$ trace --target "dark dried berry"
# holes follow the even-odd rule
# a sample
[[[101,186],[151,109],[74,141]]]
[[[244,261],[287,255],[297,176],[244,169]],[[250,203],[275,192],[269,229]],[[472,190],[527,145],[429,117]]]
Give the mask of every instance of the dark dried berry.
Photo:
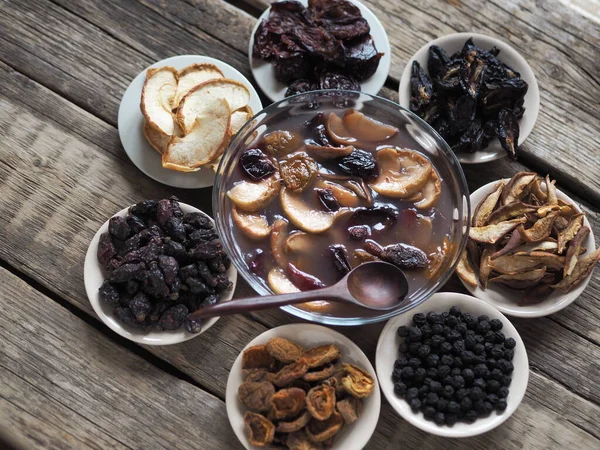
[[[126,219],[129,226],[134,235],[140,232],[146,228],[146,226],[141,218],[131,214],[128,214],[127,218]]]
[[[257,181],[263,179],[276,172],[277,169],[271,160],[259,149],[248,149],[242,153],[239,160],[242,170],[253,180]]]
[[[415,324],[420,325],[424,324],[426,320],[426,319],[425,315],[421,313],[416,313],[418,314],[414,314],[412,319]]]
[[[406,384],[398,381],[399,382],[394,383],[394,393],[398,396],[400,397],[404,397],[407,391],[407,387]]]
[[[97,258],[100,263],[104,267],[108,267],[109,263],[115,256],[117,252],[114,245],[110,233],[103,233],[100,237],[97,252]]]
[[[158,324],[162,329],[167,330],[174,330],[179,328],[182,324],[188,314],[188,308],[184,305],[180,304],[169,308],[163,312],[158,322]]]
[[[515,339],[511,338],[509,338],[505,340],[504,345],[507,349],[514,349],[516,345],[516,343]]]
[[[133,215],[143,217],[150,216],[154,216],[156,213],[158,205],[158,200],[144,200],[134,205],[129,209],[129,213]]]
[[[145,321],[150,325],[157,324],[162,314],[169,306],[169,302],[165,301],[159,301],[155,303],[150,312],[147,316]]]
[[[163,199],[158,202],[157,210],[156,219],[159,225],[165,226],[167,222],[173,215],[173,209],[171,201],[167,199]]]
[[[165,282],[163,274],[159,268],[157,263],[152,263],[147,271],[147,276],[144,282],[144,291],[150,295],[156,298],[164,298],[168,296],[170,292]]]
[[[194,260],[199,261],[205,261],[213,258],[222,251],[222,246],[221,242],[217,241],[211,241],[198,244],[191,252],[191,256]]]
[[[357,176],[366,180],[375,179],[378,175],[378,170],[377,163],[373,155],[369,152],[360,149],[356,149],[349,155],[338,159],[338,167],[344,172],[350,175]]]
[[[125,218],[118,216],[113,216],[109,221],[108,229],[110,234],[121,241],[125,241],[131,234],[131,230]]]
[[[181,218],[176,217],[172,216],[167,219],[165,226],[168,235],[174,240],[178,242],[182,242],[186,240],[186,233]]]
[[[99,296],[101,300],[105,302],[110,304],[115,305],[119,304],[120,299],[120,295],[116,287],[112,283],[107,280],[105,280],[99,289]]]
[[[321,203],[327,210],[331,211],[335,211],[339,210],[340,206],[339,202],[335,196],[332,189],[328,188],[323,189],[315,189],[317,193],[319,199]]]
[[[409,328],[407,326],[401,325],[403,326],[398,327],[397,331],[397,335],[400,337],[405,337],[407,336],[409,332]]]
[[[190,277],[194,277],[198,276],[198,270],[195,264],[190,264],[188,265],[183,267],[179,269],[179,275],[183,281]]]
[[[189,234],[189,245],[193,246],[197,245],[202,242],[208,242],[213,240],[218,239],[218,235],[214,229],[198,229]]]

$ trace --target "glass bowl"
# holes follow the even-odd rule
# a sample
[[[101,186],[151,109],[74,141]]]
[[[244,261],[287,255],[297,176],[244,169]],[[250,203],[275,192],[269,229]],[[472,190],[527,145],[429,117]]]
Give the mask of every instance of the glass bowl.
[[[358,308],[345,314],[303,309],[302,306],[284,306],[283,310],[305,320],[331,325],[343,326],[358,325],[382,321],[406,312],[422,303],[442,287],[452,274],[460,256],[465,247],[468,235],[470,211],[469,192],[463,172],[457,159],[447,144],[432,127],[408,110],[391,101],[368,94],[350,91],[316,91],[297,95],[272,104],[259,113],[244,126],[230,144],[219,165],[213,191],[213,211],[217,228],[225,249],[239,272],[254,290],[261,295],[272,295],[273,293],[265,281],[250,271],[243,254],[236,242],[231,214],[232,204],[226,193],[231,186],[233,174],[240,155],[256,138],[266,132],[285,128],[285,120],[291,116],[309,119],[322,110],[342,113],[351,107],[374,119],[398,127],[404,146],[421,152],[429,158],[443,180],[443,188],[449,189],[452,217],[447,218],[450,223],[450,248],[442,266],[432,278],[411,290],[408,296],[396,309],[384,313],[365,310]]]

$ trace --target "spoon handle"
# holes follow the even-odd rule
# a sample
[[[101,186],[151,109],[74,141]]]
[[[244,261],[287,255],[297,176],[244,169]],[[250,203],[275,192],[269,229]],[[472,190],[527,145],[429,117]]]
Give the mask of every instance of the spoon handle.
[[[198,309],[198,310],[190,314],[192,318],[204,318],[242,313],[250,311],[258,310],[305,302],[313,300],[339,300],[339,296],[329,288],[315,290],[259,297],[253,297],[237,300],[233,300]]]

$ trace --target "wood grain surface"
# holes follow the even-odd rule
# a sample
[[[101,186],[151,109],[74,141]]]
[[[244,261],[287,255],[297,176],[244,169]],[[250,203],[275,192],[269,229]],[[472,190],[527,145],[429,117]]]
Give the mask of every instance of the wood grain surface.
[[[239,448],[225,417],[223,400],[229,368],[245,344],[266,329],[298,320],[278,310],[224,318],[202,336],[177,346],[139,348],[132,343],[127,349],[96,319],[84,292],[82,274],[85,250],[100,224],[125,205],[144,199],[178,195],[181,200],[210,212],[210,189],[187,191],[162,186],[141,174],[122,151],[115,126],[120,98],[131,79],[153,61],[178,54],[205,54],[227,61],[251,79],[247,61],[247,40],[257,13],[266,6],[265,0],[247,0],[246,12],[238,8],[242,1],[200,0],[79,1],[2,0],[0,8],[0,263],[30,281],[34,287],[0,268],[0,296],[6,314],[0,316],[0,338],[8,344],[0,347],[0,429],[10,428],[30,448]],[[600,236],[600,188],[597,155],[599,86],[598,79],[599,25],[564,8],[558,1],[474,2],[473,6],[457,2],[365,0],[384,23],[394,50],[392,72],[382,95],[397,100],[397,78],[406,60],[422,45],[437,35],[466,30],[501,35],[527,57],[541,85],[543,111],[518,163],[505,159],[486,166],[464,167],[471,190],[522,169],[549,172],[559,180],[559,187],[579,202],[587,213],[596,236]],[[522,406],[502,427],[477,438],[455,441],[429,436],[398,418],[385,401],[377,430],[366,449],[419,448],[482,448],[501,449],[598,448],[600,444],[600,303],[600,275],[596,272],[584,294],[571,306],[548,318],[513,321],[524,339],[531,363],[530,385]],[[358,343],[372,361],[382,324],[340,330]],[[66,301],[91,321],[88,325],[57,302]],[[250,295],[253,291],[241,279],[235,297]],[[462,291],[460,283],[453,278],[444,289]],[[157,423],[165,423],[165,432],[156,438],[153,430]],[[120,406],[111,416],[107,408],[113,400]],[[65,354],[81,355],[81,360],[66,361]],[[109,383],[107,372],[118,381]],[[23,311],[16,299],[29,307]],[[62,363],[65,371],[54,373]]]

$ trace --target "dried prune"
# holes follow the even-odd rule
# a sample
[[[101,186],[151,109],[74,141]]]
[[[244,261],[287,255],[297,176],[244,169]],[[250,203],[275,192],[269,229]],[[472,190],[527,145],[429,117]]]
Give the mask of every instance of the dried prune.
[[[460,137],[458,142],[452,146],[452,150],[457,153],[462,152],[474,153],[482,148],[485,137],[484,129],[481,126],[480,121],[474,120]]]
[[[164,279],[166,284],[170,286],[174,281],[177,275],[179,268],[179,266],[175,258],[170,256],[161,255],[157,257],[159,266],[163,273]]]
[[[139,250],[133,250],[129,252],[123,257],[122,262],[123,264],[128,263],[143,262],[147,264],[157,259],[163,247],[153,242],[152,242],[147,245],[138,249]]]
[[[184,282],[187,278],[192,277],[196,277],[198,274],[198,270],[195,264],[190,264],[188,265],[180,268],[179,271],[179,275]]]
[[[329,248],[332,254],[333,258],[333,263],[337,271],[343,276],[347,274],[351,269],[350,264],[345,246],[337,244],[339,245],[330,245]]]
[[[300,270],[293,264],[289,262],[287,270],[287,274],[291,282],[302,291],[309,290],[320,289],[326,286],[317,278]]]
[[[151,311],[152,307],[149,297],[143,292],[139,292],[133,297],[129,303],[129,307],[135,318],[140,323],[145,321],[147,314]]]
[[[157,298],[166,298],[169,294],[169,289],[166,284],[163,274],[159,268],[157,263],[153,262],[147,271],[147,275],[144,281],[144,291],[150,295]]]
[[[170,305],[168,301],[160,301],[155,303],[152,308],[146,319],[148,324],[152,325],[153,324],[157,324],[162,314]]]
[[[319,84],[319,88],[325,90],[330,89],[349,90],[360,91],[360,85],[358,81],[349,76],[338,73],[325,73],[320,77]]]
[[[432,78],[437,78],[441,74],[445,67],[450,63],[450,59],[446,51],[442,48],[438,46],[433,45],[429,47],[428,54],[428,62],[427,66],[429,74]]]
[[[131,234],[131,230],[125,218],[118,216],[113,216],[109,221],[108,229],[110,234],[121,241],[125,241]]]
[[[185,248],[181,243],[169,239],[164,242],[163,249],[164,253],[169,256],[173,256],[178,262],[180,265],[184,264],[189,260],[189,256]]]
[[[217,284],[217,280],[214,275],[210,270],[207,265],[205,261],[197,261],[196,265],[198,272],[199,277],[209,286],[214,288]]]
[[[107,267],[111,259],[115,257],[116,253],[117,253],[110,234],[108,233],[103,233],[100,237],[97,252],[97,258],[100,263],[103,267]]]
[[[386,206],[377,206],[379,207],[368,208],[364,207],[356,208],[352,215],[348,221],[348,226],[352,227],[364,225],[376,230],[381,230],[391,226],[398,220],[398,211],[392,207]]]
[[[129,214],[126,219],[129,226],[133,233],[136,234],[140,232],[146,228],[146,227],[142,219],[134,215],[130,214]]]
[[[186,213],[183,217],[183,221],[185,224],[189,224],[198,229],[202,228],[203,229],[212,229],[213,225],[209,217],[199,212],[192,212],[190,213]]]
[[[125,292],[129,295],[134,295],[140,288],[140,284],[138,281],[134,280],[130,280],[125,283]]]
[[[467,94],[474,98],[478,98],[481,87],[486,71],[486,65],[482,59],[475,58],[470,62],[464,62],[459,77],[461,85]]]
[[[129,264],[124,264],[120,266],[114,270],[110,273],[107,279],[112,282],[117,283],[122,283],[128,281],[132,279],[139,279],[143,270],[144,270],[144,266],[140,263],[133,263]]]
[[[511,159],[516,159],[516,155],[518,150],[519,130],[518,122],[512,110],[506,108],[501,110],[498,117],[498,123],[497,134],[502,146]]]
[[[230,290],[232,287],[232,283],[227,276],[228,275],[222,274],[217,274],[213,277],[216,281],[215,290],[219,293]]]
[[[135,328],[139,328],[143,327],[143,324],[136,321],[135,317],[131,310],[128,307],[116,306],[113,311],[114,316],[120,321],[124,323],[125,325],[130,326]]]
[[[254,148],[244,151],[240,157],[239,162],[242,169],[252,180],[261,180],[273,174],[277,170],[275,166],[267,156],[259,149]]]
[[[169,308],[164,311],[160,317],[158,324],[162,329],[167,330],[174,330],[179,328],[182,324],[188,314],[188,308],[184,305],[180,304]]]
[[[417,61],[413,61],[410,81],[411,83],[411,109],[417,111],[431,102],[433,95],[433,85],[431,80]]]
[[[340,205],[337,199],[334,194],[332,189],[328,188],[323,189],[316,189],[317,194],[320,201],[327,210],[332,211],[336,211],[340,209]]]
[[[316,81],[311,81],[307,79],[301,79],[296,80],[291,83],[285,93],[285,97],[290,97],[302,93],[318,90],[319,86]]]
[[[394,244],[384,247],[379,257],[383,260],[391,263],[402,269],[411,270],[425,267],[428,263],[428,257],[423,251],[413,246],[399,243],[400,244]]]
[[[454,107],[451,113],[451,117],[453,124],[457,130],[466,130],[475,117],[477,102],[473,97],[465,94],[458,98]]]
[[[99,289],[99,296],[101,300],[110,304],[115,305],[119,304],[120,299],[120,295],[116,286],[107,280],[105,280]]]
[[[179,242],[183,242],[186,238],[186,233],[181,219],[174,216],[172,216],[167,219],[165,226],[168,235],[174,240]]]
[[[273,62],[275,71],[275,78],[282,83],[289,83],[306,76],[311,69],[311,63],[307,55],[301,52],[297,52],[292,55],[285,58],[275,58]]]
[[[190,277],[185,280],[185,284],[189,287],[190,292],[194,294],[208,294],[214,291],[204,283],[196,278]]]
[[[378,178],[378,168],[377,163],[373,155],[369,152],[360,149],[356,149],[349,155],[338,159],[338,165],[341,170],[347,174],[357,176],[366,180]]]
[[[358,241],[363,240],[371,236],[371,227],[364,225],[360,225],[356,226],[352,226],[348,228],[348,232],[349,236],[352,240],[356,240]]]
[[[134,205],[129,209],[129,213],[133,215],[142,217],[147,216],[155,215],[157,210],[158,204],[158,200],[144,200]]]
[[[189,234],[188,238],[191,245],[196,245],[201,242],[211,241],[217,239],[218,239],[218,235],[214,229],[198,229]]]
[[[222,274],[226,272],[228,267],[227,263],[229,260],[226,254],[222,253],[207,261],[207,265],[211,272],[218,274]]]

